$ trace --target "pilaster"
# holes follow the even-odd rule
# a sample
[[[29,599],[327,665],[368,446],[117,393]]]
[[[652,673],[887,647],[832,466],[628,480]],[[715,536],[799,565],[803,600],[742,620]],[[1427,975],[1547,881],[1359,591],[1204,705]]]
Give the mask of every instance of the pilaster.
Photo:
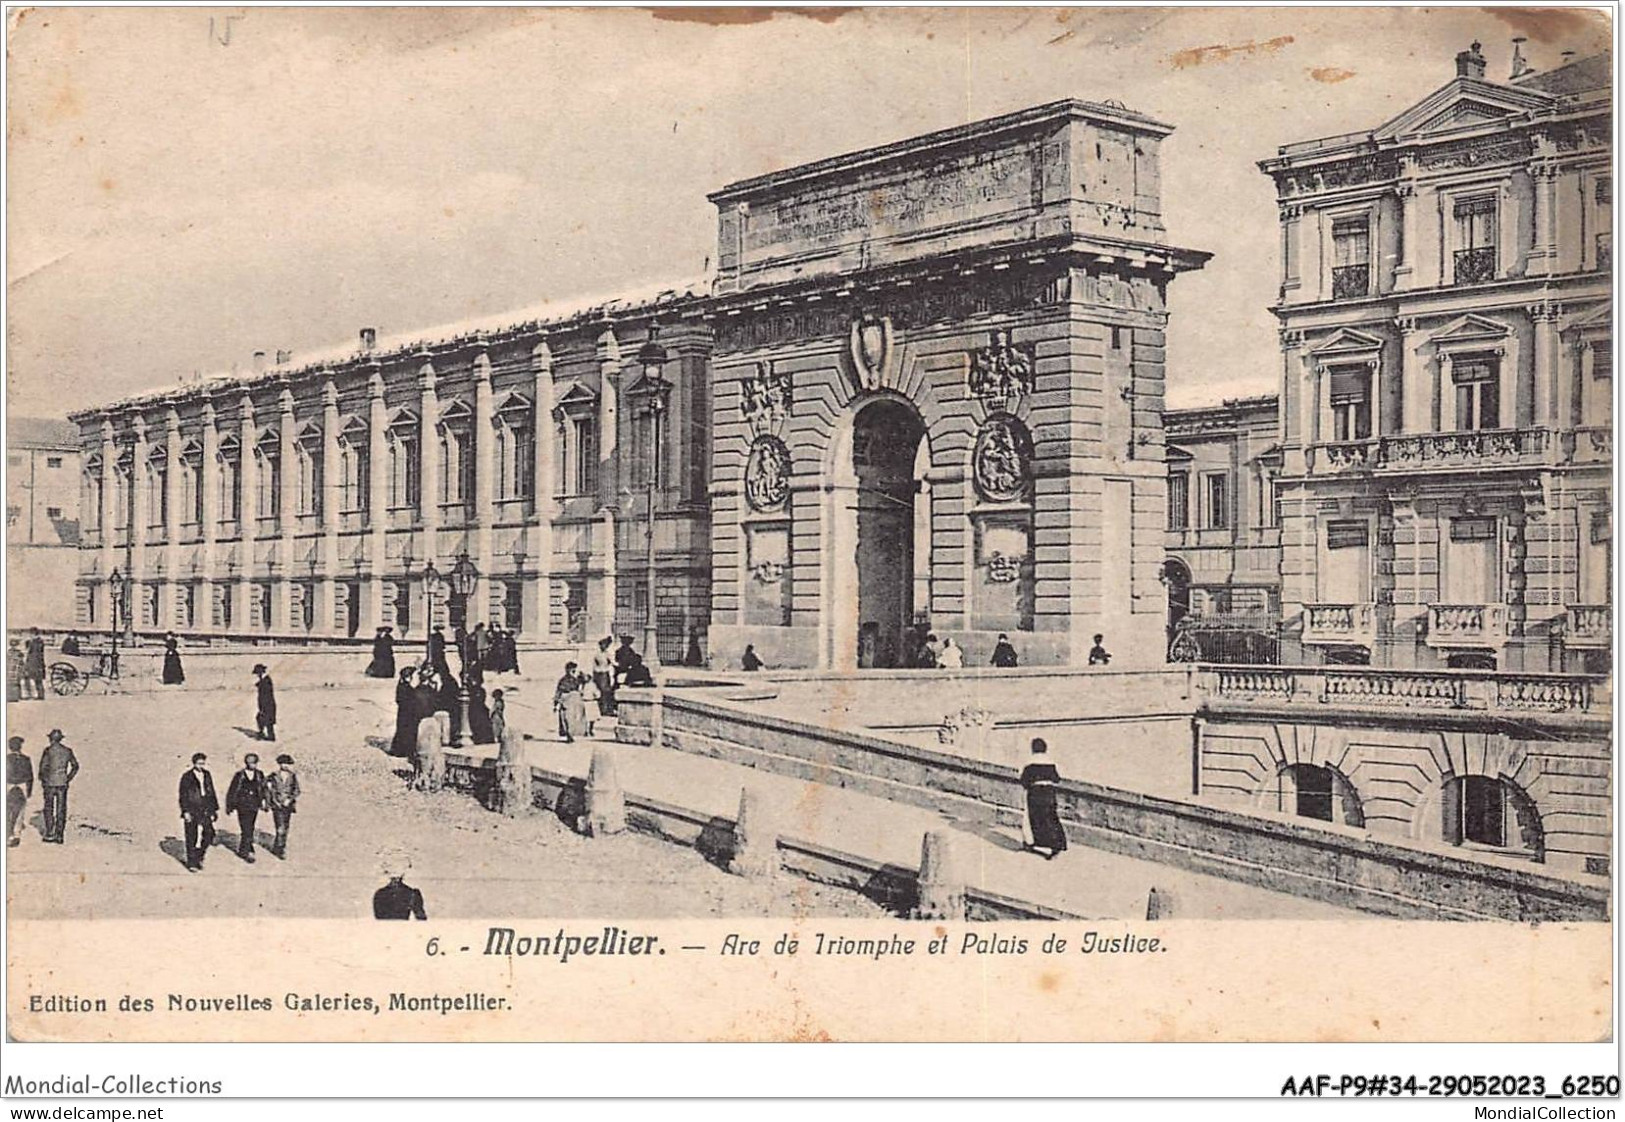
[[[532,349],[534,417],[533,422],[534,441],[533,520],[530,530],[529,552],[535,571],[536,593],[525,600],[524,617],[521,623],[523,630],[534,637],[550,633],[551,613],[549,604],[554,551],[553,521],[556,511],[554,453],[557,442],[551,439],[554,402],[553,361],[550,348],[544,340]]]
[[[368,573],[363,592],[363,604],[360,623],[360,635],[373,635],[377,628],[391,624],[384,601],[384,579],[387,551],[388,505],[387,447],[386,436],[388,422],[385,398],[385,383],[381,370],[375,365],[369,377],[368,458],[369,467],[366,522]]]
[[[280,537],[279,548],[280,567],[273,591],[273,607],[276,627],[286,631],[303,630],[302,622],[293,618],[292,585],[298,562],[295,536],[297,524],[297,488],[293,481],[296,476],[296,419],[293,394],[286,386],[279,395],[279,431],[278,470],[281,476],[277,512]]]
[[[479,574],[467,610],[466,627],[471,631],[478,622],[487,621],[490,614],[490,583],[493,564],[494,479],[493,464],[494,425],[490,359],[487,351],[481,350],[474,359],[475,416],[472,431],[475,459],[475,487],[472,538],[474,562]]]
[[[322,424],[321,543],[320,579],[316,592],[315,623],[317,632],[333,635],[338,630],[336,622],[337,602],[336,590],[339,563],[340,485],[339,449],[338,444],[340,419],[338,402],[339,396],[335,381],[330,376],[324,383],[322,391],[323,410]]]

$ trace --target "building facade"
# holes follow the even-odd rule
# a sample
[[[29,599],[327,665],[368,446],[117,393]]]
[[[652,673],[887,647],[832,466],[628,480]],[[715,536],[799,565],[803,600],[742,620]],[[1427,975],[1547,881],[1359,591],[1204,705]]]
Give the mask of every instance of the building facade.
[[[678,657],[689,628],[703,627],[709,600],[705,506],[708,327],[685,316],[693,297],[676,292],[654,300],[603,305],[559,318],[382,347],[368,330],[349,354],[123,402],[76,417],[85,454],[79,621],[104,627],[120,590],[111,575],[127,578],[135,629],[283,638],[370,636],[381,625],[421,639],[428,623],[499,622],[527,636],[578,642],[613,631],[640,631],[650,609],[649,527],[650,413],[637,390],[656,370],[665,382],[663,424],[695,438],[666,441],[654,494],[654,605],[667,657]],[[466,602],[453,596],[441,577],[465,554],[479,574]],[[658,335],[658,362],[644,367],[652,330]]]
[[[1277,395],[1230,399],[1214,406],[1167,411],[1165,418],[1168,478],[1166,556],[1163,572],[1169,599],[1169,649],[1172,660],[1277,662],[1280,614],[1280,522],[1277,489],[1282,463]],[[1174,647],[1182,630],[1191,639]]]
[[[1457,77],[1423,101],[1369,132],[1289,144],[1261,165],[1277,188],[1282,238],[1281,333],[1281,596],[1289,634],[1306,661],[1519,669],[1603,669],[1610,635],[1612,430],[1610,61],[1605,55],[1492,83],[1478,44],[1456,57]]]
[[[1095,633],[1105,632],[1126,660],[1160,661],[1166,604],[1159,579],[1164,528],[1163,353],[1167,282],[1207,256],[1168,245],[1161,219],[1158,145],[1170,128],[1120,107],[1065,101],[734,184],[711,196],[719,211],[718,269],[707,287],[380,346],[367,331],[356,348],[125,401],[74,416],[86,461],[79,622],[108,621],[115,595],[128,600],[138,629],[293,638],[366,636],[378,625],[421,636],[425,622],[502,621],[532,641],[566,643],[641,629],[652,609],[665,661],[705,638],[717,665],[734,665],[748,643],[771,665],[837,667],[902,665],[919,625],[961,639],[969,661],[984,661],[998,632],[1010,633],[1029,663],[1082,663]],[[467,554],[479,577],[466,602],[427,577]]]
[[[7,557],[12,588],[25,595],[13,595],[8,604],[14,625],[62,626],[74,622],[74,574],[79,543],[80,451],[78,428],[64,421],[10,416],[7,423]]]

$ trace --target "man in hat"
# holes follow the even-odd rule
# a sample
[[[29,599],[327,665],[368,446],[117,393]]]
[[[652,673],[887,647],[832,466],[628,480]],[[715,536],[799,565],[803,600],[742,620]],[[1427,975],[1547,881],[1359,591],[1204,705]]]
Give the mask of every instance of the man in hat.
[[[44,641],[39,628],[31,628],[30,638],[25,642],[24,669],[24,682],[32,687],[32,697],[37,700],[44,700],[45,661],[44,656]]]
[[[8,742],[7,769],[7,847],[16,847],[20,842],[17,832],[27,802],[32,796],[34,784],[34,771],[30,759],[23,751],[24,739],[19,736],[11,736]]]
[[[256,722],[259,739],[275,741],[275,727],[277,716],[276,702],[273,682],[264,664],[256,664],[253,668],[252,672],[256,679],[257,689],[257,707]]]
[[[184,826],[188,870],[197,871],[201,869],[208,848],[213,845],[215,839],[214,822],[220,808],[212,776],[205,767],[207,756],[202,752],[192,755],[190,768],[182,774],[179,784],[179,804]]]
[[[255,861],[255,829],[258,812],[269,807],[269,791],[266,774],[258,768],[258,754],[249,753],[244,756],[244,766],[233,777],[228,789],[225,806],[226,813],[236,813],[239,826],[238,856],[250,864]]]
[[[301,792],[297,773],[293,770],[294,760],[289,754],[277,755],[278,770],[270,775],[267,781],[268,801],[275,825],[275,839],[272,846],[272,853],[280,859],[285,859],[289,825]]]
[[[62,844],[66,821],[68,787],[79,771],[79,764],[71,748],[62,742],[63,734],[60,729],[52,729],[48,734],[48,744],[41,757],[38,777],[43,790],[44,841]]]

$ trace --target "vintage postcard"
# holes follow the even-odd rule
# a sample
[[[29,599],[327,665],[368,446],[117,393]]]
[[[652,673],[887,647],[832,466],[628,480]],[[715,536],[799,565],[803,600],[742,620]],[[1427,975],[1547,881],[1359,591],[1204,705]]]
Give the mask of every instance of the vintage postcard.
[[[1138,8],[16,8],[8,10],[5,1027],[14,1042],[796,1041],[1596,1042],[1614,1035],[1612,13],[1591,8]],[[1462,1095],[1588,1095],[1533,1067]]]

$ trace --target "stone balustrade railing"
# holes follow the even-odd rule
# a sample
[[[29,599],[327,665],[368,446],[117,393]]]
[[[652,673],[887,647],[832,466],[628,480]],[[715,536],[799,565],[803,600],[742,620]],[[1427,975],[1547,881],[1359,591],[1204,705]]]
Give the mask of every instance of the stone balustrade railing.
[[[1564,633],[1565,644],[1572,648],[1591,647],[1602,649],[1611,648],[1611,632],[1612,610],[1610,605],[1569,605],[1566,610]]]
[[[1609,463],[1612,459],[1612,438],[1613,432],[1611,426],[1583,426],[1575,429],[1572,435],[1572,460],[1582,463]]]
[[[1404,709],[1510,715],[1535,713],[1583,715],[1604,715],[1610,705],[1597,697],[1603,679],[1567,674],[1516,674],[1480,671],[1421,671],[1347,667],[1298,667],[1214,665],[1194,669],[1195,693],[1211,702],[1304,706],[1312,708],[1362,709],[1386,713]]]
[[[1433,647],[1482,647],[1503,645],[1507,638],[1507,609],[1505,604],[1433,604],[1428,606],[1427,641]]]
[[[1302,641],[1311,644],[1369,644],[1375,636],[1376,624],[1375,605],[1371,603],[1344,603],[1340,604],[1305,604],[1304,609],[1304,623]]]
[[[1312,446],[1313,470],[1322,473],[1358,470],[1411,471],[1416,470],[1538,465],[1546,462],[1556,445],[1549,430],[1540,426],[1514,429],[1473,430],[1390,435],[1371,439],[1323,443]],[[1611,459],[1611,430],[1604,428],[1583,428],[1564,435],[1561,444],[1565,449],[1572,445],[1574,458],[1594,461]]]
[[[1369,439],[1326,443],[1313,446],[1310,451],[1314,469],[1321,472],[1337,472],[1351,470],[1366,470],[1375,466],[1378,458],[1378,441]]]
[[[1545,428],[1522,428],[1388,436],[1381,440],[1377,456],[1379,465],[1384,468],[1405,469],[1436,467],[1479,467],[1500,465],[1514,465],[1543,461],[1548,445],[1548,434]]]

